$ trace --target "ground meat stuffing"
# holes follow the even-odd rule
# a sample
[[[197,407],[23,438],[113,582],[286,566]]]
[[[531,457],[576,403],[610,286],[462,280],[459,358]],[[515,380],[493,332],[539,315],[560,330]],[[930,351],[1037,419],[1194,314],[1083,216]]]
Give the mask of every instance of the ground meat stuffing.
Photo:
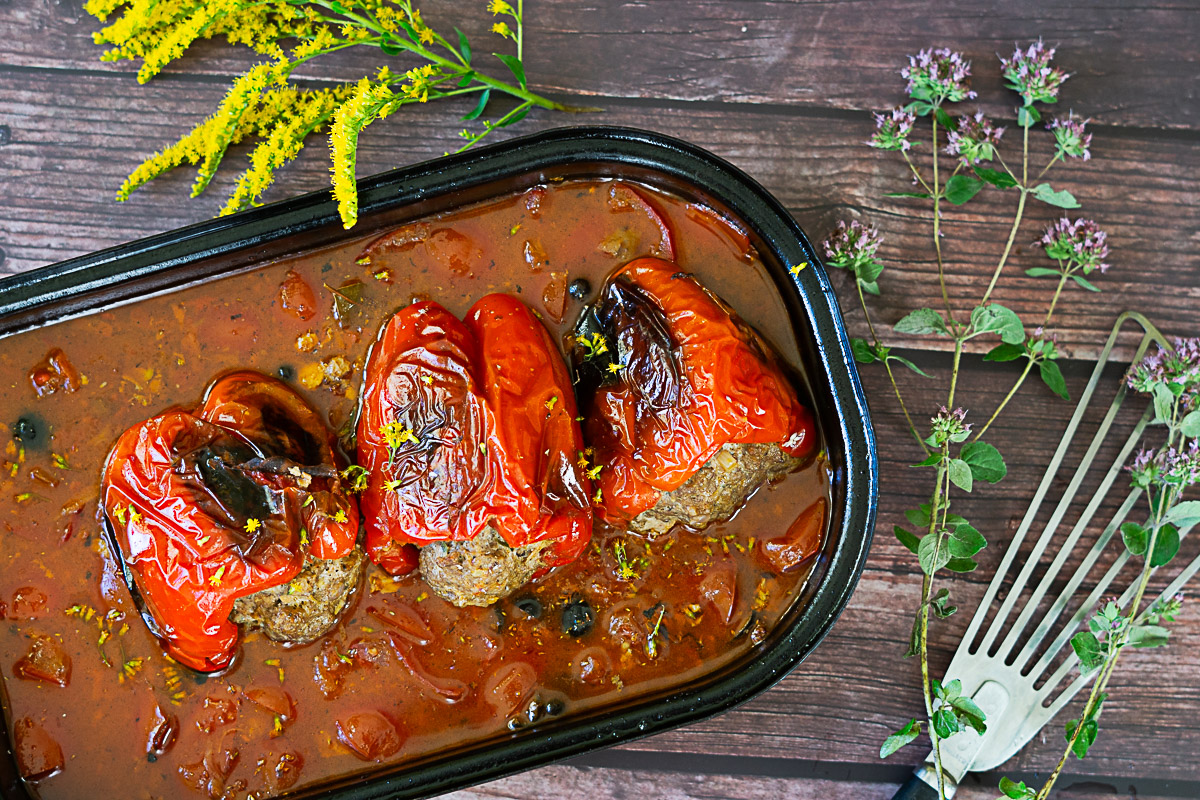
[[[237,599],[230,617],[233,622],[262,630],[265,635],[275,641],[300,644],[314,641],[332,629],[348,608],[360,584],[365,561],[362,551],[356,548],[343,558],[330,560],[310,558],[302,571],[289,582]]]
[[[489,527],[473,539],[465,541],[432,543],[422,548],[420,554],[420,569],[422,577],[435,593],[457,606],[487,606],[508,595],[529,581],[538,570],[543,568],[542,555],[547,543],[537,543],[512,549],[493,528]]]
[[[760,486],[798,467],[803,462],[790,456],[774,443],[762,444],[726,444],[679,488],[663,494],[656,505],[634,518],[629,525],[630,530],[653,537],[667,533],[678,523],[698,531],[712,523],[730,518]]]

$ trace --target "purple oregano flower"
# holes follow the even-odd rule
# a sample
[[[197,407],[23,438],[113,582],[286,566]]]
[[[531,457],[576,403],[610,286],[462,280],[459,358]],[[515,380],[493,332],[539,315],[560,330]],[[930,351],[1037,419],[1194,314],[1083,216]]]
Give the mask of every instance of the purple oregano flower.
[[[1084,129],[1091,119],[1081,119],[1071,111],[1066,119],[1055,118],[1046,126],[1054,135],[1059,149],[1065,156],[1079,158],[1085,161],[1090,160],[1090,153],[1089,149],[1093,135]]]
[[[1003,76],[1008,87],[1021,95],[1027,108],[1036,102],[1051,103],[1056,101],[1061,85],[1070,76],[1050,63],[1055,53],[1055,48],[1047,48],[1041,38],[1026,49],[1017,47],[1009,58],[1000,58]]]
[[[963,59],[962,55],[947,48],[921,50],[916,56],[909,56],[909,66],[902,69],[901,74],[908,82],[907,91],[914,99],[932,102],[958,102],[976,97],[976,93],[970,89],[970,62]]]
[[[958,118],[958,130],[949,132],[945,152],[951,155],[957,155],[964,166],[971,166],[982,161],[991,161],[995,155],[995,148],[1005,131],[1004,127],[996,126],[980,112],[973,115],[963,115]]]
[[[1035,244],[1044,248],[1047,256],[1056,260],[1074,262],[1081,267],[1085,275],[1097,270],[1103,273],[1110,267],[1104,260],[1108,255],[1107,234],[1097,226],[1095,222],[1083,218],[1072,221],[1064,217],[1048,227],[1044,235]]]
[[[857,221],[853,221],[848,224],[843,220],[838,222],[837,228],[834,234],[824,242],[824,249],[830,266],[853,267],[859,264],[874,260],[878,249],[882,242],[882,238],[875,225],[866,226]]]
[[[916,118],[915,114],[902,108],[896,108],[887,113],[874,113],[876,130],[871,139],[867,144],[878,149],[908,151],[913,145],[909,140]]]

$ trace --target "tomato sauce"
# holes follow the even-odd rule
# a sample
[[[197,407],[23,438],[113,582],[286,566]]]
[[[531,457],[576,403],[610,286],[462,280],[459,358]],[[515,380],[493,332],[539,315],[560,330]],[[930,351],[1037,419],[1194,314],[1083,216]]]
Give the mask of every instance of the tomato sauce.
[[[394,311],[418,300],[435,300],[460,319],[482,295],[503,291],[525,301],[564,348],[581,309],[614,270],[640,255],[672,259],[731,305],[798,371],[799,357],[785,307],[743,232],[711,211],[654,190],[602,181],[571,180],[423,220],[387,237],[373,236],[262,265],[219,280],[8,337],[0,345],[0,420],[8,429],[0,454],[0,673],[8,702],[5,719],[23,773],[42,797],[265,797],[373,768],[372,762],[402,763],[497,737],[522,735],[536,725],[686,684],[756,647],[795,601],[824,535],[830,472],[822,455],[755,494],[731,521],[648,539],[596,522],[590,543],[579,559],[539,577],[489,608],[458,608],[433,595],[417,574],[395,578],[371,564],[353,607],[332,632],[310,646],[284,647],[257,633],[244,634],[232,667],[215,674],[196,673],[169,659],[138,613],[101,525],[98,504],[102,464],[121,432],[172,407],[195,409],[213,378],[233,368],[253,369],[286,380],[341,433],[352,432],[363,370],[373,338]]]

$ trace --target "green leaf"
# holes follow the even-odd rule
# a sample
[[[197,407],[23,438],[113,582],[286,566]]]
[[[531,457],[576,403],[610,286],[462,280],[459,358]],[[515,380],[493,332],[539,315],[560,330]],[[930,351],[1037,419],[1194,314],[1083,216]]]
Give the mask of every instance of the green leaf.
[[[896,198],[928,198],[932,195],[922,192],[890,192],[882,194],[883,197]]]
[[[954,130],[956,126],[953,120],[948,113],[940,107],[937,107],[934,112],[934,116],[938,123],[940,125],[947,130]]]
[[[1081,275],[1077,274],[1070,275],[1071,277],[1077,284],[1083,288],[1093,292],[1099,293],[1101,290]]]
[[[522,61],[514,56],[503,54],[493,53],[494,56],[503,62],[518,81],[522,89],[527,89],[526,78],[523,66]]]
[[[455,27],[454,29],[457,35],[459,47],[459,51],[466,63],[470,64],[472,56],[471,49],[466,35],[459,28]]]
[[[917,554],[919,563],[923,572],[932,575],[948,563],[950,556],[945,546],[939,546],[942,537],[937,534],[924,536],[920,541]]]
[[[1129,643],[1135,648],[1148,648],[1164,646],[1169,642],[1170,630],[1162,626],[1156,625],[1138,625],[1129,630]]]
[[[1060,368],[1055,361],[1043,360],[1038,363],[1039,371],[1042,380],[1051,391],[1065,400],[1069,400],[1070,396],[1066,386],[1065,378],[1063,376]]]
[[[946,588],[941,588],[930,601],[930,606],[935,615],[940,618],[947,618],[952,615],[957,611],[957,607],[949,604],[949,590]]]
[[[1031,127],[1041,120],[1041,114],[1032,106],[1026,106],[1018,110],[1018,124],[1022,127],[1027,128]]]
[[[1080,204],[1069,191],[1063,190],[1055,191],[1049,183],[1042,183],[1035,187],[1030,193],[1036,198],[1050,205],[1061,208],[1068,209],[1080,208]]]
[[[960,458],[955,458],[950,460],[948,468],[949,472],[949,477],[952,483],[964,491],[969,493],[972,489],[973,481],[971,470],[967,462]]]
[[[878,359],[875,350],[865,339],[859,338],[852,338],[850,343],[852,353],[856,362],[866,364],[873,363]]]
[[[972,311],[971,318],[972,336],[983,333],[996,333],[1004,343],[1016,345],[1022,344],[1025,339],[1024,327],[1018,315],[1008,308],[996,303],[992,303],[985,306],[978,306]]]
[[[1138,524],[1133,522],[1127,522],[1122,524],[1120,529],[1125,546],[1130,553],[1136,556],[1144,556],[1147,550],[1149,539],[1149,533],[1145,528]]]
[[[874,283],[884,269],[884,265],[876,259],[869,259],[858,265],[855,273],[859,280],[865,283]]]
[[[962,174],[952,176],[947,182],[945,189],[945,198],[948,202],[961,206],[970,200],[983,189],[985,183],[979,179]]]
[[[913,553],[917,555],[922,538],[898,526],[894,526],[893,530],[896,537],[903,545]]]
[[[380,43],[380,49],[384,54],[392,56],[398,55],[405,51],[405,48],[397,44],[389,37],[385,37]]]
[[[858,282],[864,292],[878,297],[881,293],[877,282],[867,282],[860,280]]]
[[[1075,634],[1070,641],[1084,671],[1089,672],[1097,668],[1103,664],[1106,658],[1105,649],[1094,634],[1089,631],[1082,631]]]
[[[1056,269],[1043,267],[1035,267],[1024,270],[1027,276],[1034,277],[1060,277],[1062,273],[1061,271]]]
[[[945,568],[952,572],[961,573],[967,573],[972,572],[979,566],[972,558],[952,557],[946,563]]]
[[[914,527],[920,529],[927,529],[931,521],[929,504],[923,504],[917,509],[910,509],[903,511],[907,519]]]
[[[899,333],[918,334],[928,334],[949,335],[943,318],[938,312],[930,308],[921,308],[911,312],[894,325],[894,330]]]
[[[1013,187],[1019,184],[1008,172],[980,166],[976,166],[974,169],[975,174],[984,181],[998,188],[1004,189]]]
[[[1001,343],[986,354],[982,359],[986,361],[1001,362],[1006,362],[1018,359],[1026,353],[1023,346]]]
[[[1155,567],[1162,566],[1170,562],[1178,552],[1180,545],[1180,539],[1178,530],[1174,525],[1164,524],[1159,530],[1155,540],[1153,553],[1150,559],[1150,566]]]
[[[1037,792],[1031,788],[1026,786],[1025,782],[1015,783],[1006,777],[1002,777],[999,783],[999,787],[1005,797],[1015,800],[1036,800]]]
[[[466,121],[473,120],[477,118],[483,113],[490,98],[490,87],[481,93],[477,104],[474,109],[460,119]]]
[[[1175,399],[1175,395],[1167,387],[1160,383],[1154,385],[1152,397],[1155,413],[1155,422],[1165,424],[1172,418]]]
[[[1189,413],[1184,417],[1180,424],[1180,432],[1185,436],[1189,438],[1200,438],[1200,409]]]
[[[1098,722],[1093,719],[1084,723],[1072,747],[1072,752],[1080,759],[1085,758],[1090,748],[1094,743],[1098,732]],[[1068,742],[1075,734],[1075,730],[1079,723],[1075,719],[1067,723],[1067,738]]]
[[[993,446],[985,442],[975,441],[964,445],[960,451],[960,457],[969,465],[974,479],[994,483],[1004,478],[1007,473],[1007,467],[999,451]]]
[[[901,748],[915,740],[921,733],[920,723],[913,718],[902,728],[887,737],[881,747],[879,753],[881,758],[887,758]]]
[[[921,92],[917,92],[909,95],[917,98],[905,106],[905,110],[910,111],[922,117],[926,116],[935,108],[932,104],[927,102],[928,96],[923,97],[919,96]]]
[[[963,524],[956,527],[948,539],[947,548],[951,556],[957,558],[969,558],[973,556],[987,545],[986,539],[972,526],[968,524]]]
[[[527,106],[522,108],[511,115],[505,117],[502,121],[497,123],[496,127],[500,128],[509,126],[515,124],[525,118],[531,107]]]
[[[938,736],[944,739],[949,737],[965,729],[965,727],[957,715],[951,707],[944,706],[935,712],[932,718],[932,725]]]
[[[934,453],[917,463],[910,466],[914,468],[935,466],[940,463],[942,457],[940,453]]]
[[[889,354],[887,358],[888,361],[897,361],[915,373],[926,378],[930,378],[932,377],[918,367],[911,361],[906,358],[897,355]]]
[[[420,39],[414,28],[407,21],[399,20],[397,24],[414,44],[420,44]]]

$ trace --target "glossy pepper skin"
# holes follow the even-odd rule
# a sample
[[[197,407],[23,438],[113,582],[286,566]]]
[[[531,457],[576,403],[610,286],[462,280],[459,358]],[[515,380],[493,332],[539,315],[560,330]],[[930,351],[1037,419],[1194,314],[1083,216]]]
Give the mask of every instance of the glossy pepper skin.
[[[607,350],[602,357],[580,362],[588,438],[595,450],[595,464],[604,465],[596,482],[600,493],[599,514],[609,523],[619,527],[656,504],[662,493],[679,488],[724,445],[734,443],[778,443],[790,455],[801,459],[814,453],[817,439],[811,412],[798,401],[795,390],[766,345],[722,301],[671,262],[655,258],[638,258],[619,270],[605,285],[589,330],[581,330],[576,337],[600,334]]]
[[[224,376],[209,388],[203,406],[194,413],[170,410],[127,430],[112,448],[105,464],[101,492],[104,513],[150,627],[162,639],[171,657],[194,669],[209,672],[228,667],[237,651],[238,627],[228,619],[237,598],[290,581],[302,569],[306,551],[319,558],[341,558],[354,549],[358,528],[358,510],[341,483],[333,435],[310,406],[286,385],[259,373],[243,371]]]
[[[416,303],[395,314],[383,329],[368,362],[357,435],[358,463],[369,471],[369,483],[362,496],[368,557],[395,575],[416,567],[416,545],[473,539],[491,525],[512,548],[549,540],[542,562],[549,568],[574,561],[590,539],[592,516],[589,500],[590,484],[577,461],[584,448],[568,370],[544,327],[518,299],[495,293],[476,302],[462,322],[435,302]]]

